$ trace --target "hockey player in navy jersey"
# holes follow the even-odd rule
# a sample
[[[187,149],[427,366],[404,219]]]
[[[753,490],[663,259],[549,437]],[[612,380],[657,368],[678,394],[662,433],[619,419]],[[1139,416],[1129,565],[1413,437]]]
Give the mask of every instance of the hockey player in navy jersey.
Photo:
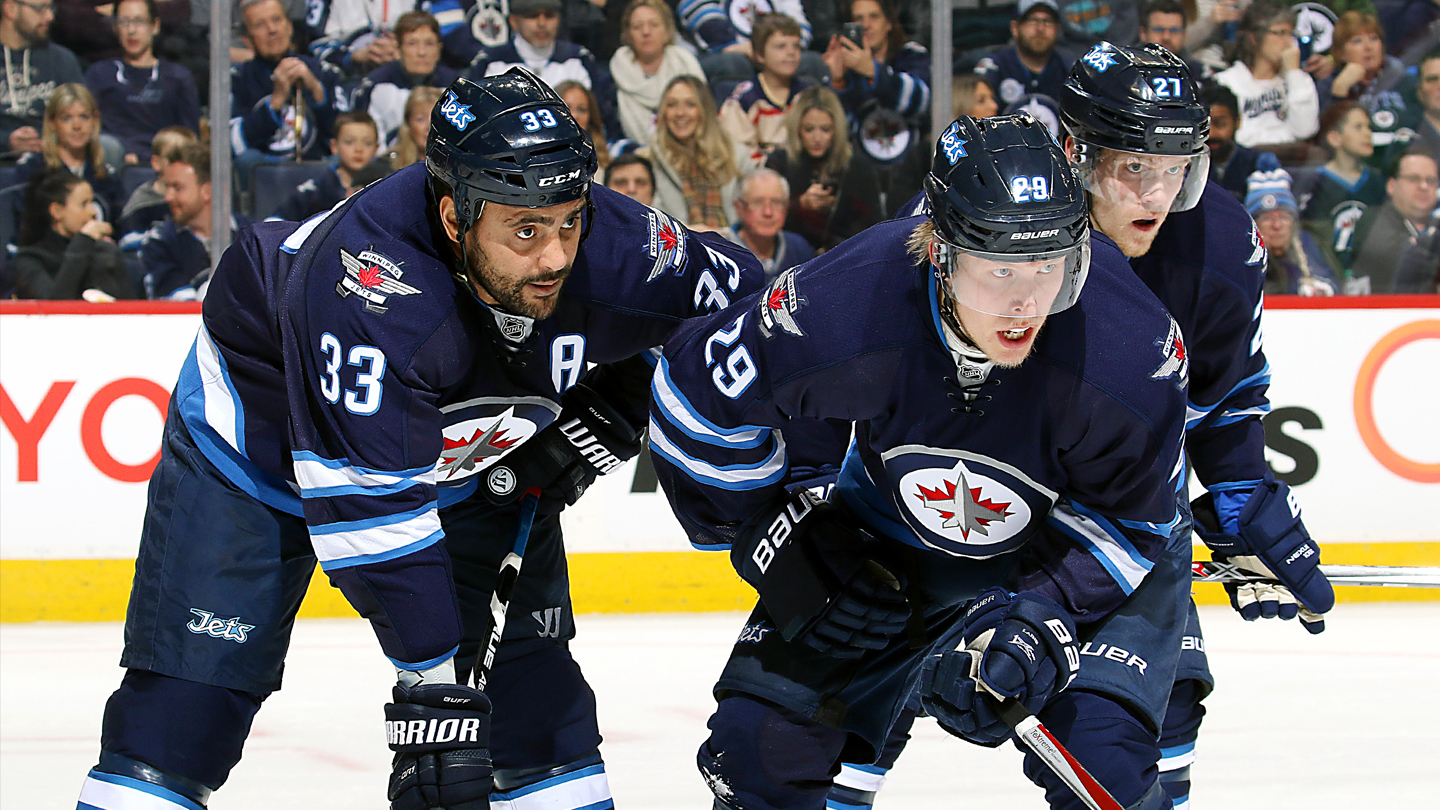
[[[1276,582],[1228,587],[1233,607],[1247,620],[1297,617],[1312,634],[1324,630],[1323,614],[1334,605],[1333,589],[1319,570],[1319,545],[1309,537],[1292,490],[1274,477],[1265,460],[1262,416],[1271,409],[1266,394],[1271,372],[1263,351],[1261,323],[1266,252],[1255,224],[1241,204],[1208,177],[1208,113],[1184,62],[1156,45],[1128,49],[1101,42],[1074,65],[1060,100],[1067,150],[1087,182],[1094,227],[1117,242],[1141,280],[1157,295],[1178,323],[1190,365],[1186,442],[1187,460],[1208,492],[1194,504],[1195,532],[1216,556],[1275,578]],[[1159,770],[1176,807],[1188,806],[1190,764],[1204,710],[1200,703],[1213,687],[1196,612],[1192,602],[1179,666],[1159,742]],[[1186,172],[1184,182],[1164,178]]]
[[[590,184],[595,148],[553,91],[519,68],[506,75],[452,84],[434,110],[425,164],[408,167],[305,223],[264,223],[239,233],[215,272],[195,345],[181,372],[154,476],[127,619],[123,683],[106,704],[99,762],[86,778],[78,807],[106,810],[198,808],[227,780],[263,698],[279,688],[290,628],[316,562],[369,621],[399,676],[384,718],[395,761],[388,793],[393,810],[479,810],[493,799],[513,808],[610,808],[592,693],[567,651],[572,625],[558,512],[595,478],[639,451],[655,348],[686,318],[723,307],[762,283],[755,260],[718,237],[699,236],[631,200]],[[489,604],[501,563],[529,522],[528,547],[485,692],[467,685],[492,627]]]
[[[1010,735],[976,680],[1057,720],[1052,726],[1076,751],[1095,739],[1088,727],[1128,715],[1133,701],[1163,712],[1165,696],[1117,678],[1088,678],[1077,643],[1101,627],[1158,624],[1118,664],[1170,682],[1162,650],[1179,647],[1185,604],[1174,583],[1189,580],[1181,456],[1187,367],[1172,320],[1108,239],[1091,236],[1080,180],[1041,124],[1025,115],[954,122],[940,138],[925,187],[934,215],[886,222],[772,282],[766,290],[676,332],[655,372],[649,437],[659,478],[692,544],[725,551],[760,597],[714,690],[719,704],[697,761],[719,807],[746,810],[821,808],[841,760],[872,762],[912,694],[948,731],[973,742],[996,746]],[[855,435],[829,503],[784,488],[790,461],[785,428],[796,417],[852,421]],[[1158,785],[1132,781],[1110,789],[1145,810],[1169,805]],[[982,651],[977,671],[970,668],[970,649]],[[1134,721],[1119,734],[1144,735]]]

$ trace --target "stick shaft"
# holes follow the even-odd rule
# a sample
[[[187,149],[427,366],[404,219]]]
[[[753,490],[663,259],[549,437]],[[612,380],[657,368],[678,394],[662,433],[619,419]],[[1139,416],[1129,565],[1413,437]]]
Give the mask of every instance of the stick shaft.
[[[490,600],[492,627],[484,655],[476,665],[475,680],[477,690],[485,690],[506,623],[506,615],[522,565],[538,503],[539,493],[535,488],[525,493],[520,502],[520,519],[512,549],[502,561],[496,586]]]
[[[1365,566],[1361,565],[1320,565],[1319,569],[1334,585],[1396,587],[1440,587],[1440,567]],[[1195,561],[1192,565],[1193,581],[1228,583],[1274,581],[1260,574],[1243,570],[1233,564],[1211,561]]]
[[[1090,810],[1125,810],[1087,771],[1037,718],[1014,700],[1004,700],[999,705],[999,715],[1015,732],[1017,739],[1062,780]]]

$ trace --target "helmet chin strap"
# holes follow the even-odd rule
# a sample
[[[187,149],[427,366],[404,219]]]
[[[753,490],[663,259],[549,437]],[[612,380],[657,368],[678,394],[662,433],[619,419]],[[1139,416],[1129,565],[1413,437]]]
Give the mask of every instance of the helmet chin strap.
[[[468,260],[468,230],[459,230],[457,226],[458,241],[460,248],[461,270],[453,275],[481,307],[492,316],[491,331],[499,340],[501,346],[512,356],[516,355],[533,333],[535,318],[506,311],[500,305],[487,302],[478,295],[476,280],[471,278],[471,266]],[[481,200],[474,222],[478,222],[483,213],[485,201]]]
[[[968,335],[954,311],[955,304],[946,292],[943,283],[940,283],[939,298],[939,306],[946,345],[957,367],[957,382],[963,389],[979,385],[985,381],[994,365],[993,361],[982,351]]]

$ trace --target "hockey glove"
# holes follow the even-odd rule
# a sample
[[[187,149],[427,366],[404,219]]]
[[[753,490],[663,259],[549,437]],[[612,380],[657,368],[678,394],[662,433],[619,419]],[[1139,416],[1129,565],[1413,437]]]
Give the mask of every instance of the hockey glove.
[[[1221,516],[1234,513],[1236,496],[1230,493],[1205,494],[1192,503],[1197,534],[1212,551],[1217,561],[1227,562],[1251,572],[1274,578],[1277,582],[1226,585],[1232,606],[1247,621],[1263,618],[1299,619],[1306,630],[1313,634],[1324,631],[1323,614],[1334,606],[1334,590],[1319,568],[1320,548],[1310,537],[1300,517],[1300,509],[1287,483],[1268,479],[1247,494],[1232,521]]]
[[[997,697],[1015,699],[1034,714],[1075,677],[1080,663],[1073,620],[1060,606],[1045,596],[1025,591],[1013,596],[998,586],[982,593],[931,649],[921,664],[915,693],[924,709],[952,735],[989,748],[1001,744],[1011,733],[1010,727],[999,717]]]
[[[393,694],[394,702],[385,705],[386,731],[390,748],[395,752],[388,792],[391,810],[489,810],[489,794],[493,785],[491,757],[488,748],[492,705],[483,692],[458,684],[424,684],[408,687],[396,684]]]
[[[863,536],[842,510],[802,489],[786,496],[786,504],[755,523],[751,544],[736,543],[731,557],[741,575],[759,590],[760,600],[786,641],[797,640],[820,652],[839,658],[860,658],[868,652],[883,649],[905,629],[910,610],[897,577],[862,554]]]
[[[488,471],[480,488],[493,503],[508,505],[533,486],[542,490],[541,513],[554,513],[575,502],[598,476],[613,471],[640,452],[643,430],[632,425],[588,386],[576,383],[561,396],[562,409],[555,422],[541,431]]]

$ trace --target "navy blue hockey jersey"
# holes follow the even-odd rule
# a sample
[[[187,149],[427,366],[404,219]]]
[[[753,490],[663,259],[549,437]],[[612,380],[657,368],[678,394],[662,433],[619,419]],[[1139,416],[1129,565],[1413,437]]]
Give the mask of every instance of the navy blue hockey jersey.
[[[1096,237],[1090,278],[1078,304],[1048,319],[1028,359],[1018,369],[958,364],[944,340],[932,267],[907,255],[905,242],[921,218],[885,222],[775,280],[765,290],[716,315],[688,324],[667,344],[653,382],[650,441],[660,479],[694,546],[725,550],[743,523],[776,506],[791,463],[784,430],[789,420],[802,417],[850,420],[856,430],[836,488],[871,533],[923,551],[922,586],[935,601],[954,604],[1009,575],[1011,587],[1040,590],[1068,607],[1080,622],[1097,621],[1135,589],[1163,552],[1176,521],[1183,438],[1186,367],[1174,322],[1131,271],[1112,242]],[[983,414],[956,409],[965,390],[955,380],[983,381]]]
[[[425,167],[417,164],[366,188],[340,207],[304,222],[262,223],[239,233],[214,275],[204,306],[203,325],[174,392],[180,415],[199,448],[237,487],[277,509],[305,517],[321,567],[376,629],[385,652],[401,668],[426,669],[452,656],[461,634],[438,508],[472,493],[485,470],[556,419],[561,392],[578,381],[589,363],[610,365],[659,346],[683,319],[722,307],[763,283],[755,259],[717,236],[696,236],[666,217],[605,188],[593,188],[595,215],[553,316],[534,322],[490,310],[453,278],[447,242],[427,200]]]
[[[1218,184],[1209,181],[1199,205],[1189,211],[1169,214],[1147,255],[1129,260],[1137,275],[1152,290],[1179,323],[1190,368],[1187,443],[1188,455],[1202,483],[1211,490],[1251,490],[1266,474],[1262,416],[1271,409],[1266,395],[1271,373],[1262,348],[1263,285],[1267,254],[1256,226],[1243,206]]]

